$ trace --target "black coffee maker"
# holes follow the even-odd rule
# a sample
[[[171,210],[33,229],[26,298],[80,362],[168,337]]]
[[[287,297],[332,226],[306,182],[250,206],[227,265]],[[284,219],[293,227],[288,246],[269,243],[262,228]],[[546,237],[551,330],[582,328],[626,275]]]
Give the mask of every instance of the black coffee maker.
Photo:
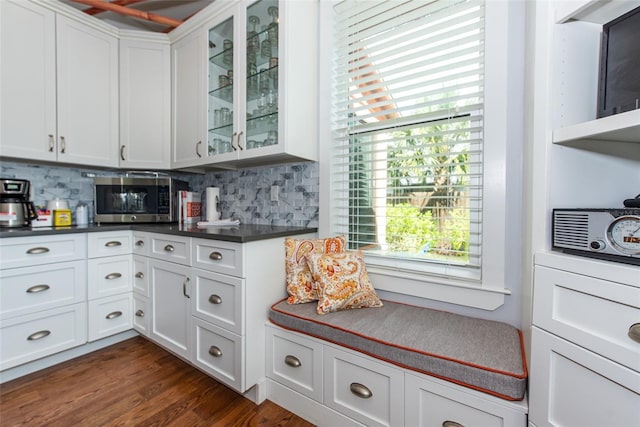
[[[30,183],[28,180],[0,178],[0,227],[25,227],[30,225],[31,221],[37,218],[37,215],[34,204],[29,200],[30,190]]]

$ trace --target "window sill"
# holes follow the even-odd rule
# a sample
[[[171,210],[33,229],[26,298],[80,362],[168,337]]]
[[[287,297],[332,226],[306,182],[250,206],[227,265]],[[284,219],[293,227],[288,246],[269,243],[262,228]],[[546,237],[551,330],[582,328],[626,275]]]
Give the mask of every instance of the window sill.
[[[438,277],[424,274],[395,271],[375,266],[367,266],[369,277],[375,289],[450,303],[470,307],[493,311],[504,304],[504,296],[512,293],[508,289],[483,287],[477,282],[466,282],[449,278]]]

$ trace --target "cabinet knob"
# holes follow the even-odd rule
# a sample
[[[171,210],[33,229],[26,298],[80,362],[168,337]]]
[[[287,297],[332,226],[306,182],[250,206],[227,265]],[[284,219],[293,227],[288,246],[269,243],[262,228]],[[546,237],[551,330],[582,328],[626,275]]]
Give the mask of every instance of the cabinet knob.
[[[121,316],[122,314],[122,312],[120,311],[116,311],[109,313],[105,318],[110,320]]]
[[[350,391],[355,395],[358,397],[365,399],[372,398],[373,394],[370,389],[363,385],[359,383],[351,383],[350,386]]]
[[[216,251],[217,252],[212,252],[209,256],[210,259],[213,260],[218,261],[223,259],[223,257],[221,253]]]
[[[442,427],[464,427],[464,425],[454,421],[449,420],[442,422]]]
[[[106,275],[105,278],[107,280],[112,280],[117,279],[122,277],[122,274],[117,272],[116,272]]]
[[[223,353],[222,352],[217,346],[211,346],[208,352],[209,352],[209,354],[215,357],[221,357]]]
[[[195,148],[196,154],[198,158],[201,158],[202,156],[199,152],[199,147],[202,142],[203,141],[198,141],[196,144]]]
[[[296,357],[292,355],[286,355],[284,359],[284,363],[289,366],[295,368],[301,367],[301,361]]]
[[[135,277],[139,279],[143,279],[144,277],[144,273],[140,272],[137,272],[135,275]]]
[[[110,241],[104,244],[105,247],[117,247],[122,245],[123,244],[119,241]]]
[[[37,293],[45,291],[51,288],[50,287],[50,286],[46,284],[38,284],[40,285],[36,285],[32,286],[25,291],[28,293]]]
[[[628,331],[628,336],[634,341],[640,343],[640,323],[634,323],[636,324],[631,325]]]
[[[145,246],[143,245],[145,245],[143,240],[140,240],[136,241],[136,246],[143,247]]]
[[[144,313],[143,310],[140,309],[136,311],[135,314],[138,317],[144,317]]]
[[[218,295],[214,295],[216,294],[212,295],[211,295],[208,300],[211,304],[221,304],[222,302],[222,298]]]
[[[27,337],[27,340],[33,341],[34,340],[38,340],[44,338],[49,335],[50,335],[51,332],[48,330],[41,330],[43,331],[39,331],[32,334]]]
[[[46,253],[50,251],[49,248],[45,247],[34,247],[36,248],[32,248],[26,251],[27,254],[41,254]]]
[[[164,249],[167,252],[172,252],[176,249],[171,245],[169,244],[165,246]]]

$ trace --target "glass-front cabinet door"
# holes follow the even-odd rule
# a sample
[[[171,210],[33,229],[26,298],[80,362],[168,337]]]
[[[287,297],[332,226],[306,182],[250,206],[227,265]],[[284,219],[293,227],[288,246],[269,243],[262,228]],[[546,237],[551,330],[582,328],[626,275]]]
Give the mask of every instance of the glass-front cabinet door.
[[[231,17],[209,29],[208,34],[208,52],[209,57],[208,66],[208,142],[207,153],[208,157],[215,156],[228,157],[237,150],[235,138],[237,134],[234,128],[234,111],[237,107],[234,98],[234,56],[235,49],[234,42],[234,17]]]
[[[279,6],[278,0],[259,0],[248,7],[246,13],[246,51],[245,132],[245,140],[240,142],[245,150],[249,151],[278,144],[279,102]]]

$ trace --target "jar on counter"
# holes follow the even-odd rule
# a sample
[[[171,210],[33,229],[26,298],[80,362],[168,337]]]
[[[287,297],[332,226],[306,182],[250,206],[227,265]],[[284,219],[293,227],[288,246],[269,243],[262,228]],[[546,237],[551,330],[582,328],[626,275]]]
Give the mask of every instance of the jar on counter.
[[[89,212],[88,214],[89,209],[87,204],[83,202],[79,202],[76,207],[75,211],[76,223],[77,226],[84,226],[88,225],[89,221]]]

